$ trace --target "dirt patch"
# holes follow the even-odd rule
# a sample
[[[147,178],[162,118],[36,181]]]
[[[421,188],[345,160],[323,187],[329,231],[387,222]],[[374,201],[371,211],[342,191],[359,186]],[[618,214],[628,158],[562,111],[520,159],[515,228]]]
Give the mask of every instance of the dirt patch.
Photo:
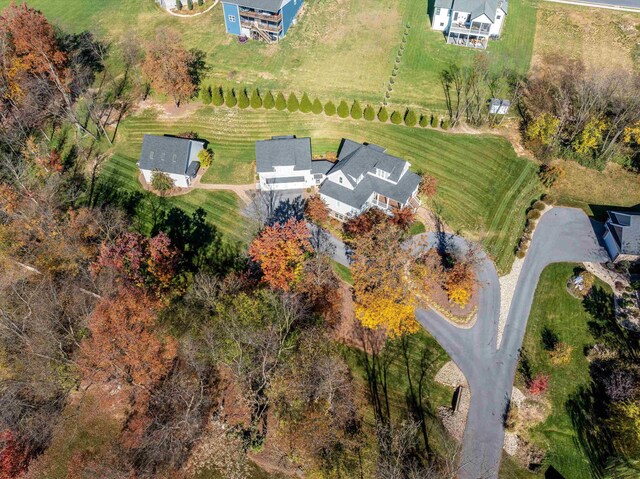
[[[380,350],[384,345],[386,341],[386,334],[382,331],[373,331],[363,327],[355,315],[355,307],[353,299],[353,290],[351,286],[341,281],[340,292],[342,300],[339,318],[335,325],[330,329],[330,337],[335,340],[353,348],[370,351],[371,349]]]

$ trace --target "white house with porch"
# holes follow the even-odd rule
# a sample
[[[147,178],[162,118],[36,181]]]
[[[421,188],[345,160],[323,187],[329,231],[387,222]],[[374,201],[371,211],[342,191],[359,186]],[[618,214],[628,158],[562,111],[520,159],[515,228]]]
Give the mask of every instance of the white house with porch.
[[[390,214],[395,209],[407,207],[416,209],[421,205],[418,196],[418,188],[421,180],[420,176],[409,171],[410,163],[386,153],[384,147],[343,139],[336,163],[325,160],[312,160],[310,138],[275,137],[270,140],[256,142],[256,168],[259,179],[258,188],[264,191],[302,189],[318,187],[321,199],[326,203],[333,217],[340,220],[357,215],[369,208],[376,207]]]
[[[447,43],[475,48],[485,49],[489,39],[499,38],[503,27],[504,21],[508,11],[508,0],[435,0],[433,11],[431,17],[431,23],[432,29],[444,32],[447,39]]]

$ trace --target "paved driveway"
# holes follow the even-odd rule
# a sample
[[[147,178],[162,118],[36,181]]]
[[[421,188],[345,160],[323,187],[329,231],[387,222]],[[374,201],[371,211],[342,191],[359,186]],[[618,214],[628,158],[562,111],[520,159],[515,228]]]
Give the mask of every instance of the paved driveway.
[[[601,235],[602,225],[591,221],[581,210],[561,207],[548,211],[539,222],[517,283],[506,324],[500,349],[496,348],[500,306],[500,285],[494,264],[484,253],[480,253],[477,275],[480,286],[477,322],[470,329],[460,328],[445,320],[435,310],[416,310],[416,319],[433,335],[465,375],[471,391],[471,402],[464,434],[459,478],[464,479],[493,479],[498,476],[504,439],[504,417],[510,399],[518,357],[538,280],[543,269],[549,264],[559,262],[606,262],[609,258],[597,238]],[[428,247],[436,244],[436,237],[432,232],[410,239],[407,247]],[[340,263],[345,263],[344,246],[338,239],[332,238],[336,247],[335,258]],[[451,239],[458,248],[467,248],[467,243],[463,238],[455,236]]]
[[[606,253],[599,243],[595,232],[602,226],[593,222],[580,210],[569,208],[554,208],[544,215],[537,228],[516,287],[505,329],[501,348],[497,349],[497,330],[500,302],[500,290],[497,276],[494,266],[485,256],[478,271],[481,286],[477,323],[471,329],[461,329],[445,321],[432,310],[418,310],[415,315],[419,321],[439,342],[466,376],[471,392],[471,402],[464,435],[460,479],[492,479],[498,476],[504,438],[503,420],[512,390],[515,371],[536,287],[542,270],[549,264],[557,262],[603,262],[608,260]]]

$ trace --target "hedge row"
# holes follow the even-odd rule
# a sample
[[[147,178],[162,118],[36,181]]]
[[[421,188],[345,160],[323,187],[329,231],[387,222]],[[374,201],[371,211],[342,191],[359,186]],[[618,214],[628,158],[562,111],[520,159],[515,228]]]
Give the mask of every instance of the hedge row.
[[[275,95],[269,90],[263,97],[258,89],[252,89],[250,93],[244,88],[223,88],[219,86],[213,87],[209,86],[202,89],[200,95],[201,99],[205,105],[224,106],[231,108],[237,107],[244,109],[250,107],[254,109],[263,108],[308,113],[318,114],[323,113],[328,116],[333,116],[337,114],[340,118],[352,118],[358,120],[363,118],[368,121],[377,120],[384,123],[390,121],[394,124],[404,124],[411,127],[415,126],[436,128],[440,126],[444,129],[449,129],[449,121],[440,119],[437,115],[419,115],[414,110],[407,108],[404,113],[395,110],[390,113],[384,105],[377,109],[369,103],[363,108],[357,99],[350,105],[343,99],[337,106],[330,100],[324,104],[316,97],[312,102],[307,93],[303,93],[300,101],[292,91],[286,99],[281,91]]]

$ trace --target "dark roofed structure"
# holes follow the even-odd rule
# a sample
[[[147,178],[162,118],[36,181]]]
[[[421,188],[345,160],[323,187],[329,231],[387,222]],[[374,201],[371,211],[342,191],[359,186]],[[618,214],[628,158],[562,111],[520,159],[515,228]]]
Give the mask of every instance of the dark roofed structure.
[[[640,213],[636,212],[608,211],[608,220],[605,225],[607,229],[604,237],[606,247],[613,261],[621,257],[624,259],[637,259],[640,255]]]
[[[355,185],[360,176],[369,172],[374,173],[377,168],[387,173],[390,181],[397,182],[404,171],[406,165],[406,161],[388,154],[385,151],[382,147],[370,144],[360,144],[349,140],[345,140],[339,153],[339,161],[331,171],[336,171],[341,170],[347,177],[352,184]]]
[[[199,162],[194,162],[192,158],[192,146],[194,142],[205,143],[201,141],[167,136],[144,135],[141,155],[138,164],[141,170],[159,170],[166,173],[181,175],[188,175],[193,163],[198,163],[196,167],[199,167]]]
[[[311,143],[310,138],[297,138],[294,136],[276,136],[269,140],[256,141],[256,172],[261,173],[274,172],[276,167],[293,167],[294,171],[310,170],[312,165],[311,154]]]

